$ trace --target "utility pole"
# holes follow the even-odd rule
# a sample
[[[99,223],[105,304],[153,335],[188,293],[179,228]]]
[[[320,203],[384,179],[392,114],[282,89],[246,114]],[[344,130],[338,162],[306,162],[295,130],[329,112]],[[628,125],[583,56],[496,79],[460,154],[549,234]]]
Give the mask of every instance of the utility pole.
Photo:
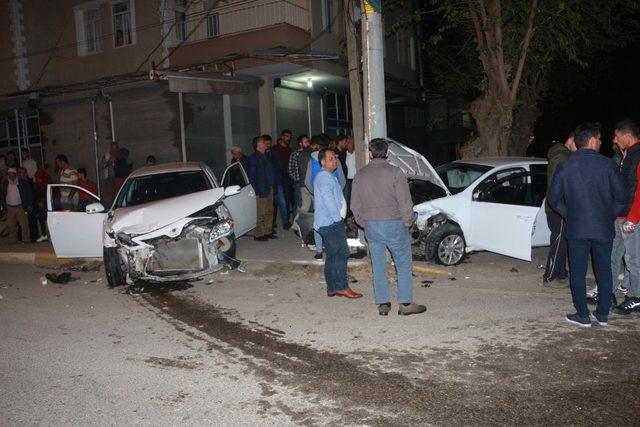
[[[353,127],[353,134],[356,150],[356,165],[357,169],[363,168],[367,161],[367,142],[364,138],[364,128],[363,109],[360,74],[361,68],[361,64],[356,35],[356,30],[354,22],[356,11],[354,0],[343,0],[343,15],[345,24],[347,49],[349,79],[351,106],[351,111]]]
[[[366,141],[376,138],[387,138],[384,69],[384,54],[383,50],[384,36],[381,11],[381,0],[361,0],[362,12],[362,25],[364,96],[364,103],[365,111],[364,120],[365,124],[364,135]]]

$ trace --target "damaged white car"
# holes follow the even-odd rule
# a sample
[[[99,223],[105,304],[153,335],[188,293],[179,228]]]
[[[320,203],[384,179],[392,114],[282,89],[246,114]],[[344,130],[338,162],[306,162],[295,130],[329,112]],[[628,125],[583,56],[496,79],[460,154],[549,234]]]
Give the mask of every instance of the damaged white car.
[[[56,257],[103,257],[109,286],[131,284],[138,280],[161,282],[192,279],[220,270],[225,264],[235,266],[239,263],[235,258],[235,238],[253,229],[256,223],[256,210],[255,193],[240,163],[233,163],[224,173],[221,186],[210,168],[202,163],[189,162],[166,164],[142,168],[133,172],[123,184],[110,210],[106,212],[97,195],[75,185],[49,184],[47,198],[48,215],[47,222]]]
[[[547,163],[545,159],[519,157],[487,158],[452,162],[434,169],[422,155],[398,143],[391,143],[389,161],[403,170],[408,178],[417,218],[412,229],[413,243],[418,243],[426,259],[446,265],[454,265],[462,261],[466,253],[484,250],[530,261],[532,247],[549,245],[550,231],[547,225],[544,203],[547,185],[546,172]]]

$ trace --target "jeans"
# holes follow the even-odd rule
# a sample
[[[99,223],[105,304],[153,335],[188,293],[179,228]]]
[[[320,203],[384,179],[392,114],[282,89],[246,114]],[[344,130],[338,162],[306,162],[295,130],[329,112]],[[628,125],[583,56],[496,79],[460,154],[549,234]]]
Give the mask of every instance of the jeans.
[[[318,231],[314,230],[314,241],[316,249],[315,248],[316,253],[322,253],[323,251],[323,240],[322,236]]]
[[[624,269],[625,247],[625,243],[622,228],[623,223],[624,225],[624,219],[617,219],[615,222],[615,237],[613,243],[611,258],[613,291],[615,293],[616,284],[619,282],[618,277],[622,269],[625,276],[622,281],[622,286],[628,289],[629,287],[629,273],[625,267]]]
[[[256,210],[257,217],[256,226],[254,234],[255,237],[262,237],[271,234],[272,230],[273,206],[273,190],[270,190],[268,197],[256,197],[257,212]]]
[[[347,179],[346,182],[343,192],[347,205],[347,216],[350,216],[350,202],[352,190],[352,187],[353,179]]]
[[[324,268],[325,280],[327,284],[327,293],[330,294],[348,288],[347,271],[347,264],[349,253],[345,226],[344,221],[339,221],[328,226],[320,227],[318,231],[322,237],[324,242],[325,254],[325,263]]]
[[[391,251],[395,265],[398,278],[398,290],[397,295],[398,303],[412,303],[413,299],[412,266],[412,257],[410,236],[402,221],[398,220],[390,220],[386,221],[365,221],[365,234],[369,247],[371,257],[375,298],[377,304],[390,303],[390,295],[388,285],[386,266],[386,260],[387,248]]]
[[[547,223],[551,232],[551,243],[546,264],[543,280],[548,282],[553,280],[566,278],[568,274],[566,266],[567,250],[567,244],[565,236],[565,232],[566,224],[558,214],[552,211],[547,213]]]
[[[274,198],[274,202],[278,209],[279,215],[280,213],[281,221],[283,226],[289,221],[287,203],[285,198],[284,189],[282,185],[275,186]],[[275,226],[275,215],[273,221]]]
[[[294,183],[293,187],[294,203],[292,211],[292,216],[294,219],[297,215],[298,211],[302,204],[301,184],[299,183]]]
[[[624,260],[626,267],[625,275],[628,275],[629,288],[628,297],[640,297],[640,231],[637,229],[630,233],[621,233],[625,249]]]
[[[574,306],[579,317],[588,317],[589,313],[586,296],[586,284],[585,277],[587,272],[589,253],[591,253],[594,271],[598,288],[598,295],[605,297],[598,298],[598,304],[596,310],[596,314],[603,316],[608,316],[611,303],[610,298],[606,297],[612,293],[611,256],[613,240],[588,239],[570,239],[568,242],[569,251],[570,273],[570,284]]]

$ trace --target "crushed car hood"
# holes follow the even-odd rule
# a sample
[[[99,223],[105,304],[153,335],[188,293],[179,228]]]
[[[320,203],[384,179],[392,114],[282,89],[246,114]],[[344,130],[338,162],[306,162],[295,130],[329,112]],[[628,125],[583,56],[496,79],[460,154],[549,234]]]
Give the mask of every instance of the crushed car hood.
[[[398,167],[410,178],[419,178],[424,179],[444,189],[447,195],[451,194],[432,166],[421,154],[410,148],[392,139],[388,139],[389,143],[388,156],[388,161],[393,165]]]
[[[135,235],[144,234],[173,223],[215,203],[224,196],[224,188],[213,189],[143,204],[114,210],[112,218],[107,221],[107,228],[115,233],[122,232]]]

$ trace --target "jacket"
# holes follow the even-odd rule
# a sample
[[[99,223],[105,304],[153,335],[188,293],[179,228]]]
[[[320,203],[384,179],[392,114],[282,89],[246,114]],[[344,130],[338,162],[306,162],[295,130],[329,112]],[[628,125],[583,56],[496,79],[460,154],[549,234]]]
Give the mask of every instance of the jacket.
[[[557,143],[550,147],[547,153],[548,164],[547,169],[547,195],[550,189],[554,174],[557,167],[561,162],[569,158],[572,153],[565,145],[561,143]],[[549,214],[552,210],[547,199],[545,205],[545,209]]]
[[[271,167],[274,185],[278,186],[283,184],[283,179],[284,172],[279,158],[277,152],[273,149],[266,151],[265,154]]]
[[[18,188],[21,200],[22,206],[25,210],[32,208],[34,203],[34,197],[31,183],[29,181],[18,178]],[[0,187],[0,194],[2,207],[5,212],[7,209],[7,204],[6,199],[9,181],[8,178],[2,180]]]
[[[310,147],[306,147],[308,148],[303,149],[298,158],[298,162],[300,181],[305,181],[306,174],[308,163],[311,158],[311,154],[315,151]]]
[[[319,151],[315,151],[311,153],[311,157],[307,164],[304,184],[312,195],[314,191],[314,181],[318,173],[323,169],[321,164],[318,160]],[[334,170],[333,174],[336,178],[343,190],[346,184],[346,179],[342,170],[339,166]]]
[[[256,152],[249,157],[249,168],[248,173],[250,181],[256,193],[257,197],[262,198],[267,198],[274,184],[274,180],[270,162],[264,153]]]
[[[633,203],[637,189],[637,185],[638,177],[637,170],[640,163],[640,143],[637,143],[627,149],[624,157],[621,163],[620,169],[624,180],[627,192],[627,197],[624,209],[620,213],[621,216],[626,216],[629,212]]]
[[[588,239],[611,240],[615,237],[614,224],[615,218],[624,208],[627,198],[627,194],[622,177],[614,161],[590,149],[582,148],[565,161],[558,165],[547,198],[550,205],[567,222],[566,235],[567,239]]]
[[[366,221],[377,221],[400,220],[408,227],[413,222],[413,204],[407,179],[401,169],[388,163],[386,159],[372,159],[368,165],[358,171],[353,181],[351,197],[351,209],[358,224],[364,226]]]

